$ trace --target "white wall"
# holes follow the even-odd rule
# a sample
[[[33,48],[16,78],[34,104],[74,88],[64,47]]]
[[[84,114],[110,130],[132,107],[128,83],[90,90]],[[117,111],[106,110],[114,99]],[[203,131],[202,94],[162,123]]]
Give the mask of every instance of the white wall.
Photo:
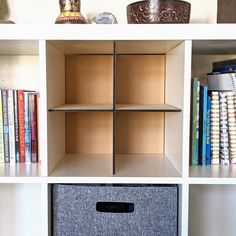
[[[12,20],[20,24],[29,24],[34,23],[53,24],[56,18],[59,14],[59,5],[58,0],[3,0],[8,2],[8,10],[7,18]],[[116,15],[118,22],[124,24],[127,22],[126,17],[126,6],[130,3],[138,0],[81,0],[81,10],[83,14],[86,18],[90,18],[98,13],[105,11],[109,11]],[[192,5],[191,23],[216,23],[217,0],[188,0]]]

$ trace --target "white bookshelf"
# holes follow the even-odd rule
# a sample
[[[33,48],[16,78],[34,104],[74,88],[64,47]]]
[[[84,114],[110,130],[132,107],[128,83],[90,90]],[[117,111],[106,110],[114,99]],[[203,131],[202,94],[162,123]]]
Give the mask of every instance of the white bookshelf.
[[[0,209],[0,234],[12,236],[32,235],[33,226],[41,236],[49,236],[51,231],[50,185],[56,183],[120,183],[179,184],[179,236],[198,235],[197,231],[200,227],[202,235],[213,236],[217,232],[226,232],[221,225],[227,220],[228,235],[234,235],[234,228],[235,205],[233,200],[236,186],[236,167],[189,167],[189,128],[190,106],[190,85],[191,71],[201,78],[209,71],[212,61],[229,58],[235,58],[236,34],[233,25],[193,24],[189,25],[116,25],[112,26],[78,25],[0,25],[0,84],[2,88],[24,88],[35,89],[40,92],[40,149],[41,163],[34,166],[0,165]],[[116,43],[120,66],[122,70],[122,55],[129,53],[134,60],[134,54],[149,55],[160,55],[164,57],[162,65],[164,85],[158,92],[163,93],[162,102],[153,104],[143,95],[143,103],[117,101],[118,125],[119,130],[117,138],[116,173],[112,174],[113,160],[112,138],[113,132],[112,119],[113,102],[112,98],[113,58],[113,42]],[[97,61],[92,56],[98,56],[106,66],[107,79],[104,83],[108,92],[108,97],[98,97],[106,101],[101,104],[84,102],[74,103],[66,101],[70,96],[66,94],[67,68],[66,59],[75,56],[81,54],[93,62]],[[96,125],[101,128],[89,132],[88,136],[94,139],[92,147],[83,145],[74,150],[75,145],[70,146],[69,133],[73,138],[77,135],[83,140],[84,128],[88,127],[87,119],[94,124],[99,118],[101,122]],[[124,126],[129,130],[132,141],[128,148],[122,141],[126,136]],[[149,145],[147,150],[135,137],[138,135],[147,139]],[[161,129],[155,121],[148,132],[143,128],[153,120],[162,123]],[[74,134],[67,120],[75,123],[77,128]],[[107,143],[97,142],[96,138],[101,136]],[[158,140],[158,146],[154,145],[151,136]],[[123,94],[120,99],[128,100]],[[159,128],[160,135],[154,136]],[[14,220],[8,222],[4,220],[14,218]],[[221,200],[226,206],[220,205]],[[130,94],[136,94],[131,89]],[[166,109],[172,112],[162,112]],[[25,228],[29,223],[31,228]],[[28,208],[24,213],[23,208]],[[29,220],[23,222],[23,218]],[[19,234],[9,230],[14,230]]]

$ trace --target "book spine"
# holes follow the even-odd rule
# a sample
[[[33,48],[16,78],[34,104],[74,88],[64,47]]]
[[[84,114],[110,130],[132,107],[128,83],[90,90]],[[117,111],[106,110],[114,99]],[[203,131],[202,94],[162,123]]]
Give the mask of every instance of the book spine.
[[[4,152],[4,139],[3,124],[3,119],[2,104],[2,90],[0,90],[0,163],[4,163],[5,162],[4,155],[5,157]]]
[[[236,164],[236,121],[235,112],[236,112],[234,100],[235,98],[235,93],[233,92],[227,92],[227,100],[228,116],[228,120],[229,138],[229,145],[230,159],[230,163],[232,164]]]
[[[37,93],[36,100],[36,107],[37,115],[36,119],[37,121],[37,149],[38,153],[37,151],[38,158],[38,162],[40,162],[41,159],[39,158],[41,158],[40,153],[40,141],[39,143],[40,138],[39,140],[40,134],[40,130],[39,123],[40,125],[39,114],[39,103],[40,95],[41,94]]]
[[[9,145],[9,134],[8,117],[8,111],[7,94],[7,90],[2,90],[2,95],[3,111],[3,125],[4,139],[4,143],[5,157],[5,161],[6,163],[10,163]]]
[[[219,164],[220,146],[220,115],[219,96],[219,92],[215,91],[214,91],[212,92],[211,93],[211,164],[213,165],[217,165]]]
[[[198,153],[199,147],[199,117],[200,101],[200,81],[198,81],[197,86],[197,106],[196,121],[196,163],[199,164],[199,151]]]
[[[213,71],[213,73],[222,72],[232,71],[236,70],[236,65],[228,65],[224,66],[218,67],[213,67],[212,73]]]
[[[30,121],[29,104],[29,94],[28,92],[24,92],[24,117],[25,139],[25,158],[27,163],[30,163],[31,161],[31,140],[30,125]]]
[[[199,94],[200,84],[197,78],[194,78],[193,81],[193,90],[192,109],[192,135],[191,140],[192,138],[192,143],[191,147],[192,151],[191,162],[192,166],[194,166],[198,165],[198,147],[199,129]]]
[[[189,165],[192,165],[193,147],[193,137],[192,139],[193,135],[193,101],[194,91],[193,93],[194,89],[194,79],[192,79],[191,82],[191,91],[190,95],[191,99],[190,104],[190,133],[189,150]]]
[[[201,165],[205,166],[206,164],[206,131],[207,113],[207,96],[208,90],[206,86],[200,88],[200,110],[199,127],[199,131],[200,129],[199,136],[199,161]]]
[[[211,127],[210,123],[211,125],[210,119],[211,121],[211,112],[210,114],[211,108],[211,103],[210,96],[207,96],[207,115],[206,119],[207,117],[206,124],[206,165],[210,165],[211,163],[211,138],[210,133]]]
[[[23,163],[25,162],[25,142],[24,119],[24,92],[22,90],[18,90],[20,91],[17,91],[18,105],[18,114],[19,132],[19,139],[20,157],[20,162]]]
[[[9,145],[10,161],[11,163],[15,163],[16,162],[15,149],[15,133],[14,116],[14,105],[13,90],[8,90],[8,115],[9,133]]]
[[[29,94],[30,115],[30,119],[31,137],[31,161],[32,163],[36,163],[38,162],[38,158],[37,139],[37,108],[36,104],[37,100],[37,95],[35,94]]]
[[[18,114],[18,99],[17,92],[15,89],[14,94],[14,116],[15,132],[15,150],[16,162],[19,163],[20,161],[20,150],[19,135],[19,131]]]
[[[219,93],[220,97],[220,163],[223,165],[229,165],[229,140],[228,133],[229,135],[228,124],[228,117],[227,98],[227,93],[225,92],[221,92]]]
[[[236,91],[236,73],[230,73],[232,82],[233,90],[235,94]]]

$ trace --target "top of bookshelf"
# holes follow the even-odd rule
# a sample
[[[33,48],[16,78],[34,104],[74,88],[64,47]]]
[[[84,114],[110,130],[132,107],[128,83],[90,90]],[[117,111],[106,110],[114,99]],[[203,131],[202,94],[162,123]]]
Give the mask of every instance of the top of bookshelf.
[[[235,24],[151,24],[141,25],[143,24],[135,25],[122,24],[112,25],[62,25],[24,24],[18,24],[12,25],[4,24],[0,26],[0,40],[4,39],[8,40],[12,39],[27,40],[100,40],[189,40],[213,40],[217,39],[228,40],[236,39]]]

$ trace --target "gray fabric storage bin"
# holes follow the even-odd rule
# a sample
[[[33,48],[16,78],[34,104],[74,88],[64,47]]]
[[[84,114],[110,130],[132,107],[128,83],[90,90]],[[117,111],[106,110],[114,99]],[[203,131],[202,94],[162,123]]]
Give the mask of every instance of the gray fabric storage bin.
[[[55,184],[52,189],[53,213],[53,235],[56,236],[174,236],[178,235],[178,185],[73,185]]]

